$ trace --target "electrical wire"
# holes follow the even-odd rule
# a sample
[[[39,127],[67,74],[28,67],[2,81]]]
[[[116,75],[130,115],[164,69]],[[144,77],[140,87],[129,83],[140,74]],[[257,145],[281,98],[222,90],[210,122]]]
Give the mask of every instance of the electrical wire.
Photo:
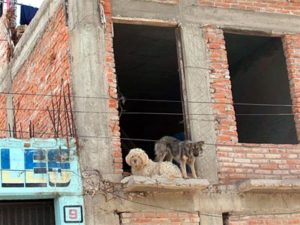
[[[190,103],[213,104],[230,105],[249,106],[255,106],[276,107],[291,107],[294,105],[290,104],[282,104],[262,103],[250,103],[228,102],[229,103],[223,102],[219,102],[199,101],[186,101],[186,103]],[[148,102],[152,102],[173,103],[183,103],[183,101],[179,100],[158,99],[154,99],[140,98],[141,99],[135,98],[125,98],[126,101]],[[48,94],[36,93],[16,92],[5,92],[1,91],[0,94],[5,95],[13,95],[30,96],[34,96],[53,97],[62,97],[58,94]],[[106,96],[85,96],[71,95],[69,96],[73,98],[92,99],[97,99],[108,100],[113,98]],[[115,99],[118,100],[123,100],[121,99]]]
[[[232,115],[222,114],[218,114],[210,113],[212,114],[206,113],[192,113],[188,114],[177,112],[179,113],[167,112],[143,112],[131,111],[133,112],[127,111],[122,111],[122,115],[146,115],[167,116],[215,116],[213,117],[218,116],[218,117],[222,116],[227,117],[225,116],[230,116]],[[36,109],[30,108],[10,108],[6,107],[4,108],[0,108],[0,110],[8,110],[17,112],[20,111],[28,111],[55,112],[72,112],[80,114],[116,114],[116,112],[109,112],[89,111],[76,110],[48,109],[44,109],[34,108]],[[292,116],[296,115],[300,113],[236,113],[235,116]],[[214,120],[207,120],[210,121],[216,121]]]
[[[279,145],[285,146],[283,147],[296,146],[293,144],[274,144],[275,146],[269,146],[273,144],[270,143],[238,143],[234,144],[210,143],[205,143],[203,144],[208,146],[225,147],[240,147],[251,148],[255,147],[268,148],[272,148],[279,149],[277,148],[281,146]],[[126,141],[147,142],[152,142],[154,143],[158,140],[156,139],[134,138],[125,138],[117,136],[106,136],[86,135],[79,135],[76,137],[84,139],[102,139],[121,140]],[[55,135],[53,133],[43,132],[35,132],[35,134],[46,135],[47,135],[51,137]],[[15,131],[15,133],[29,134],[31,132],[27,131]],[[62,139],[64,137],[74,138],[75,137],[69,135],[63,134],[61,134]],[[12,130],[2,129],[0,129],[0,132],[13,132]],[[267,147],[262,146],[267,144]]]

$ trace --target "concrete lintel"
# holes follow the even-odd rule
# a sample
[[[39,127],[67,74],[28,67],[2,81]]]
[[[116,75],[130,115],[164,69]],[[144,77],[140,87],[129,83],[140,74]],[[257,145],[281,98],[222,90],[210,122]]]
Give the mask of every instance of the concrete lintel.
[[[39,40],[42,36],[46,28],[49,21],[57,11],[58,7],[62,4],[63,0],[45,0],[39,9],[37,13],[25,31],[15,48],[14,52],[14,56],[10,64],[12,69],[11,68],[11,72],[12,80],[23,64],[28,58],[31,53],[34,49]]]
[[[221,27],[219,28],[230,29],[263,32],[267,34],[277,34],[279,35],[283,33],[298,33],[300,30],[299,23],[300,25],[300,17],[298,16],[287,15],[271,13],[249,11],[247,10],[230,9],[226,9],[207,7],[186,7],[183,12],[183,21],[189,23],[199,23],[203,25],[211,24]]]
[[[138,21],[138,18],[149,19],[156,19],[168,21],[178,21],[179,15],[179,9],[178,5],[165,4],[161,4],[157,2],[144,1],[136,0],[111,0],[113,16],[115,17],[119,17],[136,18]]]
[[[296,179],[288,180],[290,179],[284,180],[280,180],[260,179],[252,179],[242,182],[239,186],[239,191],[243,193],[248,192],[271,192],[269,193],[276,192],[299,192],[300,194],[300,179]]]
[[[172,5],[160,4],[156,2],[141,1],[135,0],[112,0],[112,9],[114,17],[123,18],[130,18],[138,20],[146,20],[157,19],[167,21],[173,21],[179,24],[193,24],[206,25],[210,24],[218,26],[225,29],[230,29],[261,32],[271,35],[280,35],[284,33],[300,33],[300,17],[298,16],[278,14],[276,13],[256,12],[248,10],[228,9],[209,7],[200,7],[196,1],[181,1],[176,5]]]
[[[169,179],[160,177],[154,178],[139,176],[132,176],[124,178],[121,182],[125,185],[124,190],[126,192],[173,192],[187,192],[200,191],[205,189],[209,186],[209,182],[205,179],[182,179],[184,178]]]

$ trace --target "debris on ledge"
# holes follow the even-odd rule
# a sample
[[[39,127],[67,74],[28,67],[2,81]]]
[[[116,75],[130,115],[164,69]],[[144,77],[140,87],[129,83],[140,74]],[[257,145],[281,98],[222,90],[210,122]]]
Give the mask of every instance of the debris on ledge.
[[[251,179],[241,183],[239,186],[239,192],[243,193],[250,192],[288,192],[300,192],[300,179],[292,179],[280,180],[260,179]]]
[[[129,192],[191,192],[200,191],[206,189],[209,185],[208,180],[204,179],[182,179],[184,178],[169,179],[161,177],[154,177],[134,176],[130,176],[124,178],[121,182],[124,186],[124,191]]]

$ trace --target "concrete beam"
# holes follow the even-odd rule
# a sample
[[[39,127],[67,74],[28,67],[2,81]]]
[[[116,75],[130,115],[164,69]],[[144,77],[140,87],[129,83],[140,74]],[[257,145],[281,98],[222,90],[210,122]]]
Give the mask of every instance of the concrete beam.
[[[260,179],[252,179],[254,180],[249,180],[242,182],[239,186],[239,191],[243,193],[248,192],[266,192],[270,193],[279,192],[287,192],[291,193],[292,192],[296,192],[300,193],[300,181],[299,179],[289,180],[280,180]]]
[[[216,8],[210,7],[200,7],[196,0],[186,1],[179,1],[179,4],[175,5],[160,4],[156,2],[148,2],[136,0],[112,0],[112,9],[114,17],[118,17],[118,21],[120,22],[122,17],[125,20],[129,18],[144,21],[146,23],[152,20],[157,20],[177,22],[177,24],[191,24],[205,25],[210,24],[218,26],[225,29],[230,29],[261,32],[268,34],[275,34],[279,35],[283,33],[300,33],[300,17],[298,16],[261,12],[257,12],[245,10]]]
[[[300,33],[300,17],[298,16],[286,15],[271,13],[258,12],[242,10],[232,9],[226,9],[206,7],[201,7],[186,7],[182,12],[182,18],[184,23],[196,23],[204,25],[210,24],[218,26],[221,28],[228,29],[251,31],[261,32],[267,34],[297,33]]]
[[[161,177],[153,178],[141,176],[131,176],[129,177],[125,177],[121,182],[124,186],[124,191],[127,192],[194,192],[204,190],[209,186],[209,182],[205,179],[182,179],[184,178],[169,179]]]
[[[178,21],[179,17],[179,9],[178,5],[163,4],[157,3],[159,2],[154,2],[135,0],[111,0],[113,15],[115,17],[136,18],[134,19],[138,20],[138,18],[145,19],[152,19],[168,21]]]

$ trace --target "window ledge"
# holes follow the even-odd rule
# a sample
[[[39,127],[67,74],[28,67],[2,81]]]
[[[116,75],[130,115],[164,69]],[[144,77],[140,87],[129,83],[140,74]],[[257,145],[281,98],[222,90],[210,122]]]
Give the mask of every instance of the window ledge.
[[[241,183],[239,186],[239,192],[243,193],[252,192],[299,192],[300,194],[300,179],[293,179],[281,180],[261,179],[251,179]]]
[[[189,192],[200,191],[206,189],[209,185],[208,180],[204,179],[184,179],[182,178],[170,179],[159,177],[152,177],[134,176],[125,177],[121,182],[124,186],[124,190],[127,192]]]

